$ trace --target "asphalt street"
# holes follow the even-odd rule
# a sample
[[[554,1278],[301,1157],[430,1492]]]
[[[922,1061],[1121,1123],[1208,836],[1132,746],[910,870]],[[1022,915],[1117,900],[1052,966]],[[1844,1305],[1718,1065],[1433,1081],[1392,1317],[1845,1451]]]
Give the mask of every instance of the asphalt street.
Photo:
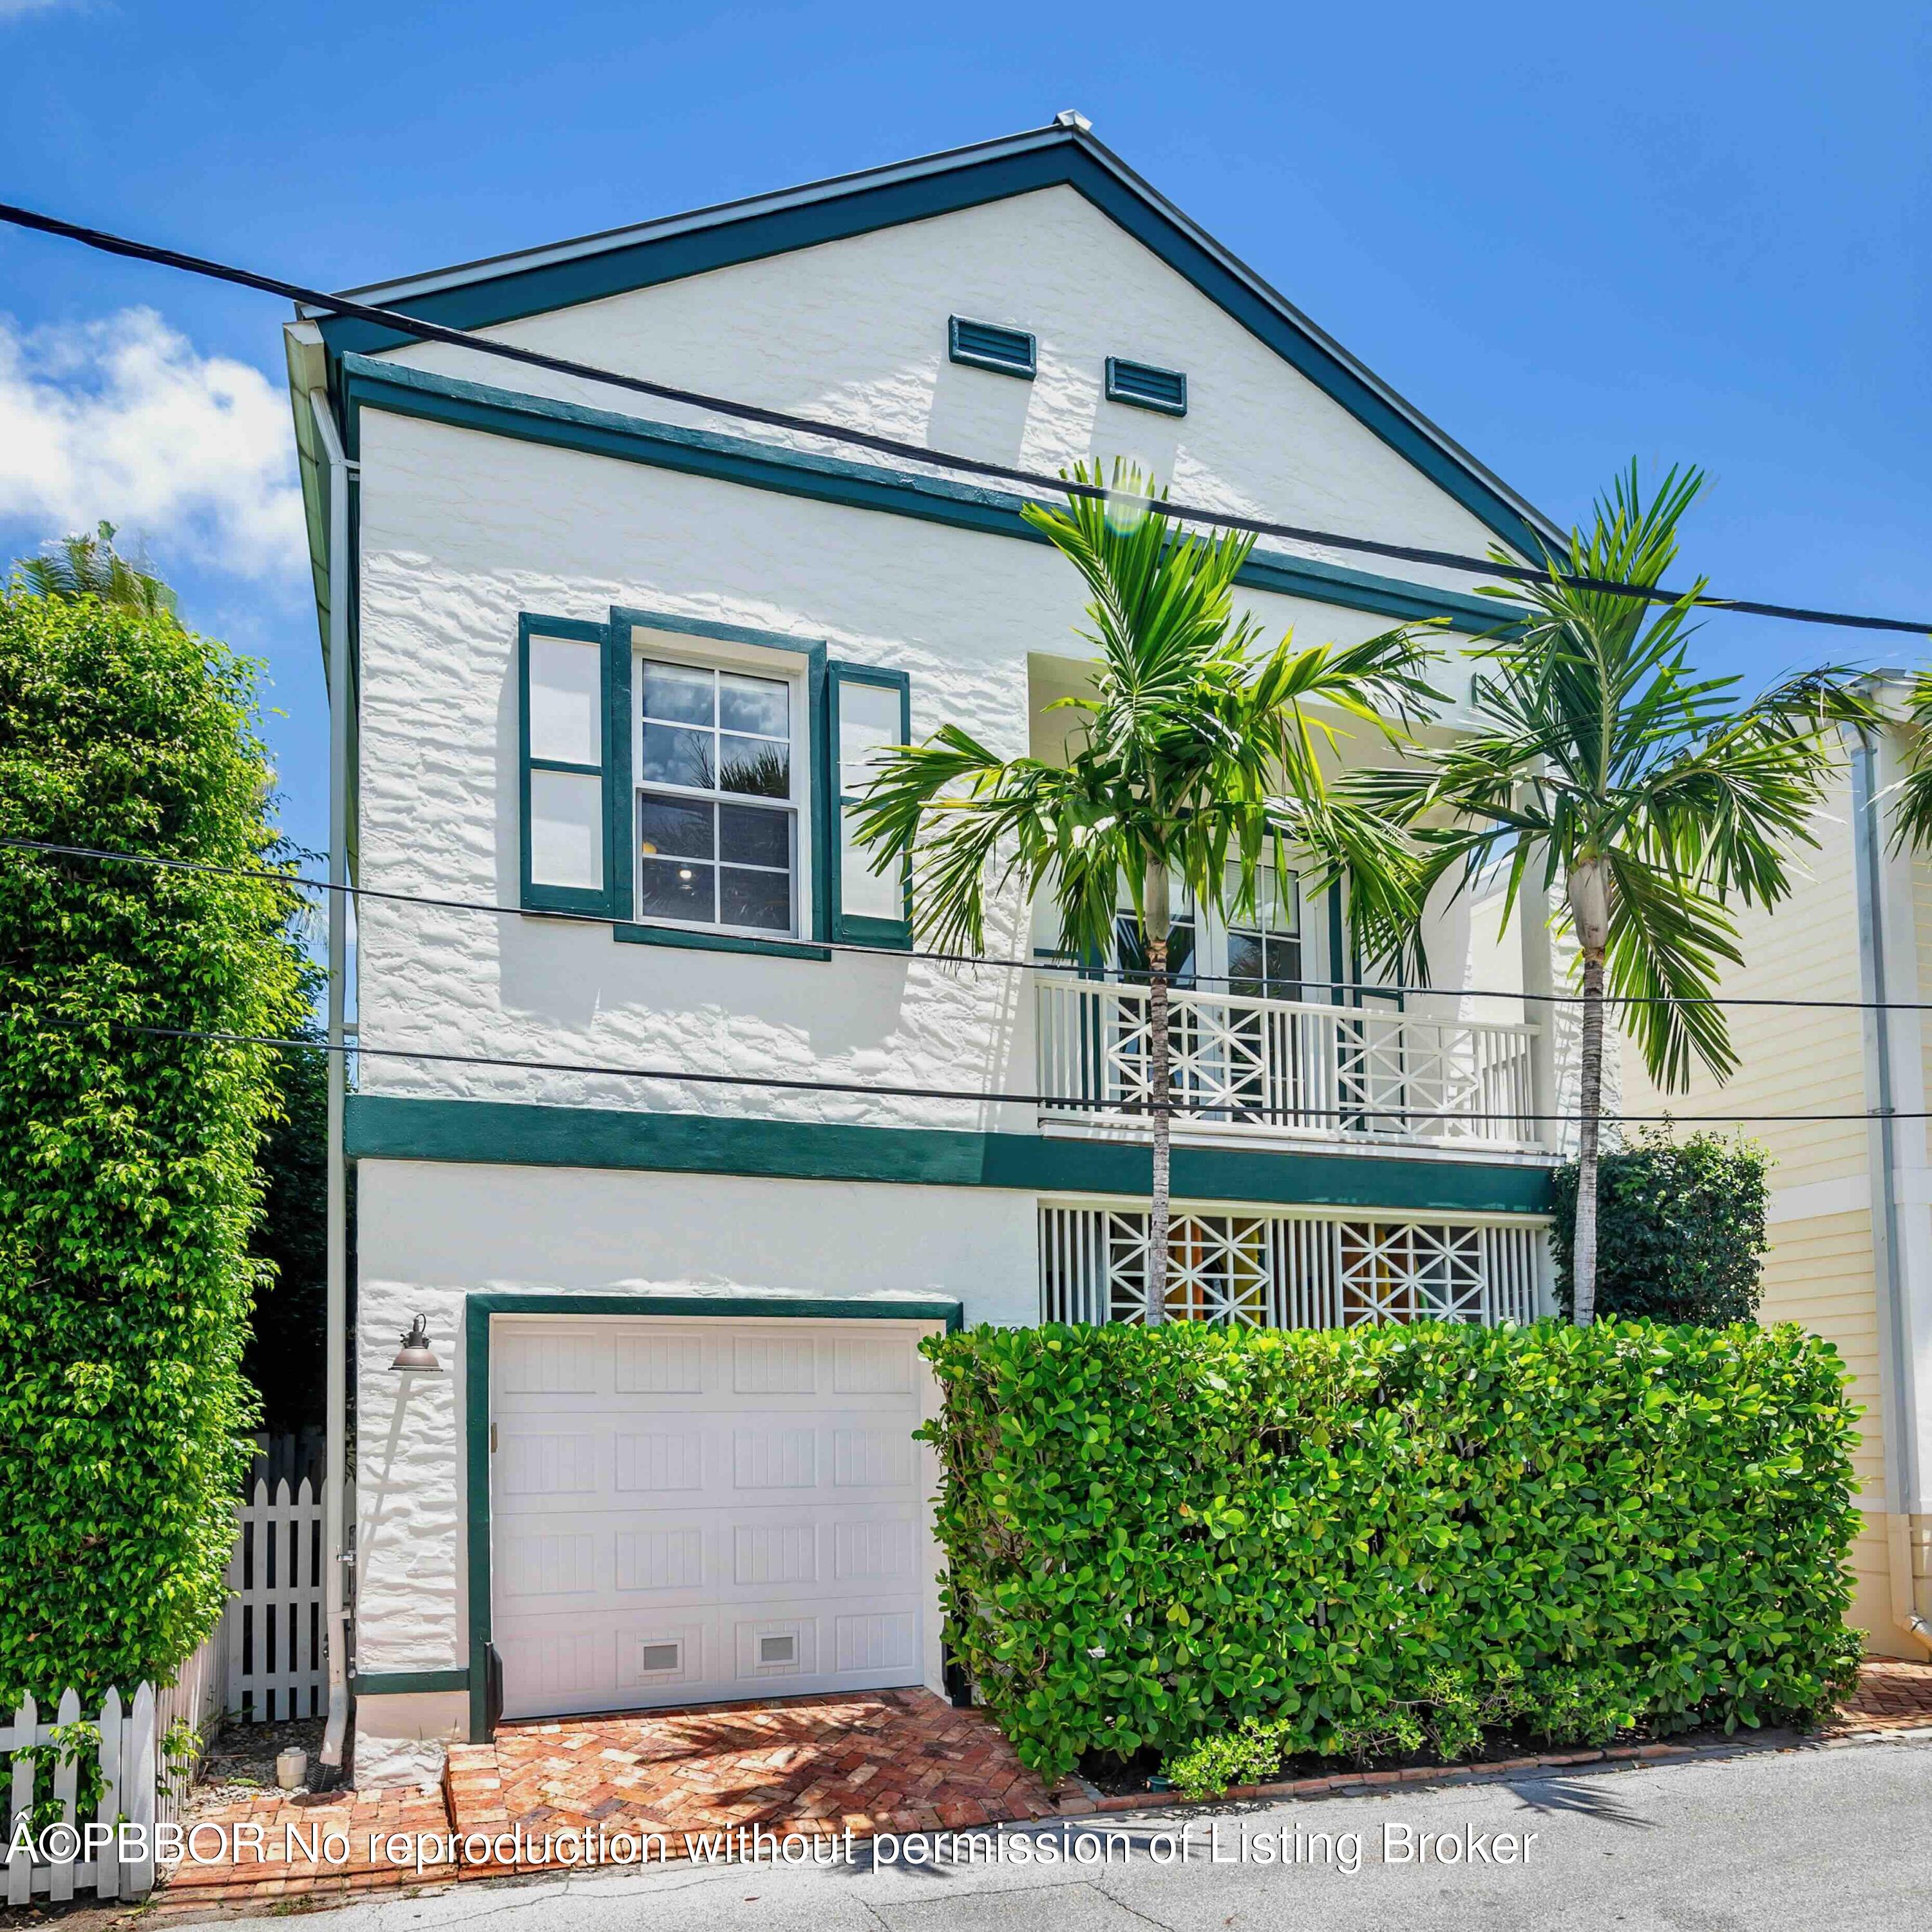
[[[352,1903],[327,1914],[331,1932],[428,1932],[488,1922],[494,1932],[1228,1932],[1228,1928],[1670,1928],[1924,1932],[1932,1920],[1932,1742],[1923,1739],[1766,1754],[1380,1796],[1080,1820],[979,1834],[978,1848],[940,1842],[928,1863],[909,1864],[904,1845],[824,1868],[688,1864],[465,1886],[440,1894]]]

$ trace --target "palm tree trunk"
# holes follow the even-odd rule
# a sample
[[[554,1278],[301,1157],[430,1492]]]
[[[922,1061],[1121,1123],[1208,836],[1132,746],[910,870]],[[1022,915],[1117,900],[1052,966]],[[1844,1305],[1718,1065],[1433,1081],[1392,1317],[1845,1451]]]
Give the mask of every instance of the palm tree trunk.
[[[1152,1118],[1152,1180],[1149,1222],[1144,1321],[1156,1326],[1166,1320],[1170,1220],[1172,1066],[1169,1025],[1168,939],[1171,918],[1168,877],[1164,864],[1148,868],[1144,889],[1145,937],[1150,978],[1148,1006],[1150,1088]]]
[[[1573,1318],[1576,1326],[1588,1327],[1594,1320],[1597,1276],[1598,1181],[1604,1043],[1605,950],[1607,937],[1608,879],[1601,860],[1582,862],[1570,868],[1568,893],[1582,957],[1582,1024],[1577,1194],[1572,1247]]]

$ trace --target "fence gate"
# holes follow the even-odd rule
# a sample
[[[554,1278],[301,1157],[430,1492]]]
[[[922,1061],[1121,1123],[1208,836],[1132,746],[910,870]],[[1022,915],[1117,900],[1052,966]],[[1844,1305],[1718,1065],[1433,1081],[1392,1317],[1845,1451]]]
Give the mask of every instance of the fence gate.
[[[238,1514],[237,1538],[228,1573],[226,1714],[259,1723],[320,1716],[326,1708],[326,1630],[322,1606],[322,1508],[305,1478],[292,1499],[286,1479],[277,1482],[273,1496],[260,1480]]]

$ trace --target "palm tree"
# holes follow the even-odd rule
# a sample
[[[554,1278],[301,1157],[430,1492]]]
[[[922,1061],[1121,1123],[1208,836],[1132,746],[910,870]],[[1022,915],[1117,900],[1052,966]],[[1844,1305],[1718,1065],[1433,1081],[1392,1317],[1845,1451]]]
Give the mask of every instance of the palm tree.
[[[103,519],[93,537],[76,532],[44,545],[40,556],[18,560],[14,568],[32,594],[69,599],[90,595],[105,603],[126,606],[150,616],[176,611],[176,594],[139,559],[125,558],[115,549],[116,526]]]
[[[1566,556],[1544,560],[1558,582],[1488,592],[1528,608],[1522,620],[1486,639],[1472,687],[1469,724],[1448,746],[1424,751],[1406,770],[1363,774],[1352,788],[1360,802],[1406,820],[1432,852],[1430,880],[1460,869],[1462,886],[1488,862],[1507,860],[1506,923],[1526,878],[1564,896],[1556,921],[1572,930],[1579,951],[1582,1004],[1579,1184],[1574,1248],[1574,1319],[1586,1325],[1594,1316],[1606,980],[1657,1084],[1670,1091],[1687,1085],[1694,1057],[1721,1081],[1736,1065],[1722,1007],[1712,1004],[1720,962],[1742,963],[1730,902],[1772,905],[1789,892],[1788,848],[1816,843],[1810,824],[1834,758],[1833,724],[1869,720],[1842,667],[1792,677],[1746,704],[1734,701],[1735,678],[1700,678],[1686,656],[1703,580],[1664,604],[1562,579],[1581,578],[1653,591],[1677,557],[1678,523],[1705,485],[1700,471],[1672,470],[1647,501],[1634,466],[1595,506],[1592,535],[1573,532]]]
[[[1343,714],[1394,740],[1435,694],[1421,677],[1430,654],[1400,629],[1354,646],[1256,650],[1261,626],[1233,614],[1232,587],[1253,539],[1231,534],[1199,541],[1149,508],[1153,485],[1138,470],[1116,463],[1107,499],[1077,495],[1066,512],[1028,505],[1022,514],[1080,572],[1090,593],[1085,636],[1099,652],[1091,696],[1058,700],[1080,714],[1065,764],[999,756],[956,724],[886,754],[868,790],[856,835],[881,872],[913,859],[916,929],[940,951],[982,950],[987,892],[1016,884],[1028,898],[1051,892],[1068,949],[1104,956],[1124,898],[1137,916],[1146,961],[1153,1154],[1146,1319],[1164,1318],[1168,1244],[1172,1088],[1169,1022],[1171,884],[1178,879],[1204,909],[1252,916],[1264,858],[1280,868],[1289,849],[1312,857],[1312,886],[1346,879],[1355,934],[1369,957],[1384,959],[1413,945],[1416,854],[1400,831],[1337,792],[1323,777],[1321,755],[1342,736],[1322,712]],[[1072,478],[1100,486],[1101,470],[1080,465]]]

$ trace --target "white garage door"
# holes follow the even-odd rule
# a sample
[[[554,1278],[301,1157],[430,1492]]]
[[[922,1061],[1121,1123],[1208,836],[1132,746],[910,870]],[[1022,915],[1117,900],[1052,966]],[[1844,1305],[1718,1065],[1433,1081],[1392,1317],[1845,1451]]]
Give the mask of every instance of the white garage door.
[[[582,1317],[494,1318],[492,1342],[492,1637],[503,1661],[504,1715],[512,1718],[919,1684],[927,1676],[928,1580],[938,1565],[930,1540],[917,1427],[928,1373],[915,1344],[933,1324],[885,1321]]]

